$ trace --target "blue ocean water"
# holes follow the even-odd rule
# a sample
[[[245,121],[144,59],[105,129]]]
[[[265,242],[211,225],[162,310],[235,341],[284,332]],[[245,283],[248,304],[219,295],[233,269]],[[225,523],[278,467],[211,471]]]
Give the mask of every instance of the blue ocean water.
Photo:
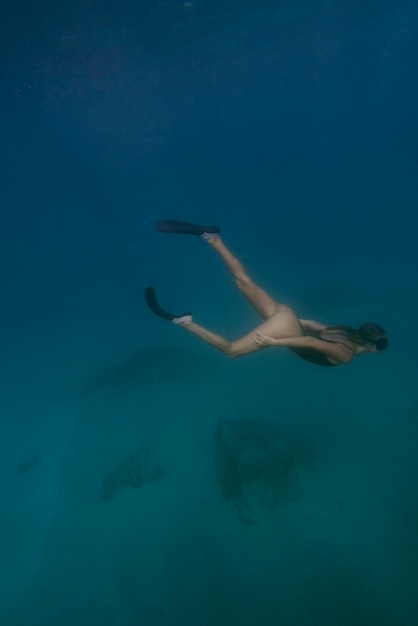
[[[153,626],[323,626],[348,625],[411,626],[417,624],[418,536],[418,411],[415,322],[418,314],[417,141],[418,9],[414,1],[305,0],[75,1],[69,2],[14,2],[0,10],[2,179],[0,210],[1,299],[0,492],[0,620],[5,626],[130,625]],[[232,339],[244,335],[260,323],[209,245],[198,238],[159,234],[154,227],[158,218],[220,224],[226,242],[260,284],[304,318],[353,325],[374,320],[387,330],[390,348],[379,355],[364,355],[348,366],[332,369],[316,367],[276,348],[232,361],[173,325],[153,316],[144,304],[143,288],[154,284],[162,305],[177,312],[191,310],[197,322]],[[268,421],[289,439],[309,448],[311,463],[298,471],[302,495],[271,510],[261,505],[256,526],[243,523],[234,504],[223,496],[216,464],[215,433],[220,420]],[[119,468],[134,455],[164,469],[162,478],[133,488]],[[102,499],[110,475],[116,495]]]

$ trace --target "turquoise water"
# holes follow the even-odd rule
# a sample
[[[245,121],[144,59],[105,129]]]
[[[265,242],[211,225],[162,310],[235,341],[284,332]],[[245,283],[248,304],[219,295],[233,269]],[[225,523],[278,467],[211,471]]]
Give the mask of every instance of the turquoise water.
[[[418,534],[418,409],[415,323],[418,312],[416,277],[418,263],[417,192],[418,10],[413,2],[244,1],[134,2],[15,3],[1,10],[2,56],[2,198],[0,206],[1,303],[0,498],[0,620],[6,626],[106,625],[131,626],[326,626],[345,625],[411,626],[417,624]],[[212,250],[199,238],[159,235],[153,224],[160,218],[219,224],[225,241],[266,289],[295,308],[301,317],[355,326],[371,319],[387,329],[390,344],[386,353],[363,356],[345,368],[317,368],[278,348],[232,361],[178,328],[151,315],[143,300],[143,288],[154,285],[163,305],[175,311],[192,310],[196,321],[232,339],[249,332],[259,321]],[[223,497],[216,466],[215,433],[219,420],[267,420],[283,434],[283,441],[308,442],[312,462],[299,469],[300,498],[257,513],[258,525],[243,524],[233,503]],[[134,454],[146,448],[164,475],[137,488],[118,485],[114,499],[101,500],[104,479]]]

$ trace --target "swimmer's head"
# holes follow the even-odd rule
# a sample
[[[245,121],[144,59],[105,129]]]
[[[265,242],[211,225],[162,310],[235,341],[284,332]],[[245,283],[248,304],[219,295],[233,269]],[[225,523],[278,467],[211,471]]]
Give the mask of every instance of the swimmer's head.
[[[388,340],[386,335],[386,331],[379,325],[374,323],[369,322],[363,324],[357,329],[355,341],[360,345],[368,345],[375,348],[378,351],[382,351],[386,349],[388,345]]]

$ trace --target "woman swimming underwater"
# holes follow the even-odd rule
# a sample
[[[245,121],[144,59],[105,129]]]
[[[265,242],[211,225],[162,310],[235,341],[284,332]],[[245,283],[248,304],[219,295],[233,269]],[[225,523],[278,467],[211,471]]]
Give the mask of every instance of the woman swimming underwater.
[[[270,346],[283,347],[287,348],[306,361],[322,366],[330,367],[350,363],[357,355],[380,352],[387,347],[388,341],[384,328],[374,323],[364,323],[357,330],[345,325],[327,326],[316,321],[299,319],[291,307],[276,301],[250,278],[242,264],[229,250],[220,238],[220,229],[215,226],[205,226],[175,221],[160,221],[155,225],[160,232],[201,236],[219,255],[232,274],[239,289],[258,313],[265,321],[250,333],[235,341],[230,341],[195,323],[190,312],[179,315],[170,314],[159,306],[152,286],[145,289],[146,302],[153,313],[160,317],[180,326],[216,348],[229,357],[236,358]]]

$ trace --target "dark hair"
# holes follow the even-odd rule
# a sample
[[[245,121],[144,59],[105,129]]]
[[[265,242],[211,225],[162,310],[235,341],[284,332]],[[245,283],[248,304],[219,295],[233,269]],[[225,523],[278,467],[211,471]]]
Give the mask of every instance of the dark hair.
[[[359,345],[374,345],[377,350],[381,351],[387,348],[388,344],[388,340],[386,336],[386,332],[380,325],[370,322],[368,322],[361,325],[357,330],[349,326],[341,325],[330,327],[333,330],[339,330],[344,333],[353,341]]]

